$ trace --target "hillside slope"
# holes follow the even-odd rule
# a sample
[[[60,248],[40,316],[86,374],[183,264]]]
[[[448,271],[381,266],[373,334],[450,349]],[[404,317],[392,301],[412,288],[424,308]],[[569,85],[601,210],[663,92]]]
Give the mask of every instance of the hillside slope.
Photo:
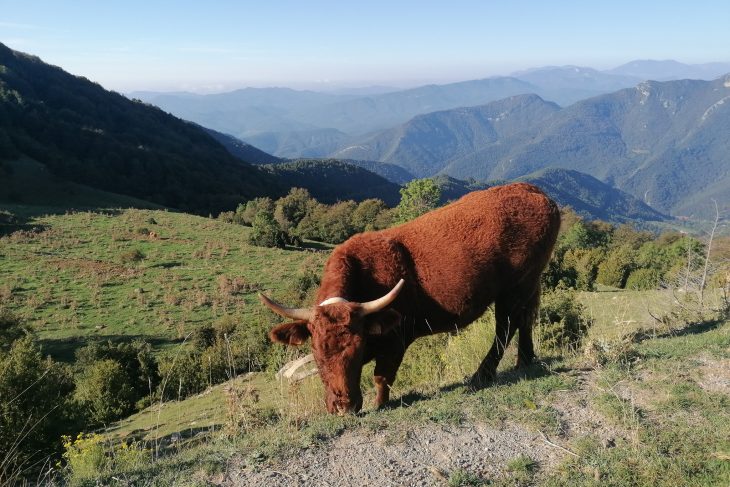
[[[536,95],[519,95],[477,107],[456,109],[431,113],[419,116],[400,126],[354,142],[336,152],[331,156],[367,160],[375,160],[397,164],[419,177],[428,177],[438,172],[451,161],[457,160],[514,135],[525,131],[559,111],[559,107],[554,103],[546,102]],[[471,176],[459,173],[456,177]]]
[[[11,161],[34,160],[44,165],[57,177],[106,191],[128,195],[163,205],[202,213],[231,208],[240,202],[255,196],[282,191],[270,176],[232,156],[201,128],[170,115],[157,108],[125,98],[83,78],[74,76],[35,57],[12,50],[0,43],[0,160]]]
[[[591,176],[577,171],[558,168],[550,168],[516,179],[534,184],[544,191],[562,207],[568,206],[581,216],[590,220],[601,220],[614,223],[639,222],[658,222],[668,220],[667,216],[657,211],[631,195],[608,185]],[[472,191],[484,189],[507,182],[498,180],[483,182],[472,180],[460,180],[448,176],[440,175],[433,178],[441,189],[443,202],[456,199]]]

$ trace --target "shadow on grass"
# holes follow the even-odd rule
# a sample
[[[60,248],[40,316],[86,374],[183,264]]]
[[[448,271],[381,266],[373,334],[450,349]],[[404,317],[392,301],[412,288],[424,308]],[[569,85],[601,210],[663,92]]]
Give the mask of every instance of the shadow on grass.
[[[286,249],[288,250],[311,251],[322,251],[327,252],[331,251],[334,247],[334,245],[321,242],[314,241],[308,240],[304,240],[300,246],[287,246]]]
[[[168,269],[182,266],[183,265],[181,262],[177,261],[173,261],[169,262],[163,262],[147,266],[151,269],[154,268],[159,268]]]
[[[655,333],[650,330],[640,330],[633,338],[633,342],[638,343],[652,339],[670,338],[697,335],[711,331],[718,328],[725,323],[726,319],[717,319],[713,320],[708,320],[690,324],[682,328],[675,330],[667,331],[659,333]]]
[[[131,342],[138,339],[148,342],[155,348],[157,348],[178,343],[182,340],[165,337],[142,335],[107,335],[97,336],[75,337],[60,339],[39,339],[44,355],[49,355],[55,360],[70,363],[74,362],[75,358],[75,354],[77,350],[92,343],[104,343],[108,341],[115,343]]]
[[[535,362],[528,367],[505,370],[498,373],[496,378],[492,383],[480,388],[474,388],[470,383],[468,378],[464,381],[451,383],[440,387],[434,392],[427,392],[412,391],[389,401],[383,407],[387,409],[392,409],[404,406],[411,406],[420,402],[430,400],[444,394],[460,390],[468,392],[473,392],[490,387],[497,386],[514,384],[523,380],[535,379],[552,375],[559,373],[565,373],[574,370],[568,367],[551,367],[562,359],[555,357],[549,357]]]
[[[37,233],[45,231],[48,227],[44,225],[34,224],[30,223],[31,217],[27,216],[17,215],[7,211],[3,211],[0,207],[0,237],[6,236],[19,231]]]

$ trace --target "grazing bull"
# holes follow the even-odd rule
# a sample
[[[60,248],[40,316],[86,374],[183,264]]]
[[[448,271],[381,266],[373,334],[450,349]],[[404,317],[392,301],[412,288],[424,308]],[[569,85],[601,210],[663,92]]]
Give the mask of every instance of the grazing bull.
[[[528,364],[535,358],[531,330],[539,306],[540,276],[550,257],[560,227],[560,215],[556,204],[536,187],[525,183],[516,183],[468,194],[457,201],[397,227],[356,235],[334,249],[326,264],[317,298],[318,306],[302,309],[286,308],[261,294],[261,301],[276,313],[296,321],[275,327],[269,334],[273,341],[297,346],[311,337],[313,354],[326,390],[326,406],[330,413],[358,412],[362,406],[360,383],[363,364],[375,359],[374,381],[377,407],[385,403],[406,349],[417,337],[461,329],[481,316],[491,303],[495,303],[496,333],[493,345],[472,378],[472,384],[477,387],[488,384],[495,376],[497,366],[514,333],[519,330],[517,366]]]

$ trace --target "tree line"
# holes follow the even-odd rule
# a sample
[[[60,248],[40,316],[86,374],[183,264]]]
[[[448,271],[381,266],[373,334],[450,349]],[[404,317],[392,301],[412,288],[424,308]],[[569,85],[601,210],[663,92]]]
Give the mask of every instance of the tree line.
[[[250,244],[268,247],[284,247],[288,245],[300,246],[305,239],[334,244],[341,243],[356,233],[387,228],[393,225],[409,221],[437,207],[441,197],[440,186],[432,179],[422,179],[410,182],[400,190],[401,198],[400,203],[394,208],[389,208],[381,199],[371,198],[357,203],[351,200],[341,201],[331,205],[324,204],[313,198],[307,189],[299,188],[292,188],[287,195],[274,201],[267,197],[256,198],[245,203],[239,204],[236,210],[221,213],[218,218],[231,223],[236,223],[253,227],[249,238]]]

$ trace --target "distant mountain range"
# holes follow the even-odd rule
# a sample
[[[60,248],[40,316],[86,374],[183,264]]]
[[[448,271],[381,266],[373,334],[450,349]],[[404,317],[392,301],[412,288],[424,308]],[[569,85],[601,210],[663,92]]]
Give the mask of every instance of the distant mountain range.
[[[478,107],[454,109],[416,117],[402,125],[376,134],[351,141],[331,156],[381,161],[402,166],[419,178],[444,173],[457,178],[496,179],[513,179],[547,167],[574,169],[589,174],[636,196],[663,212],[679,215],[690,215],[707,209],[710,199],[730,201],[730,166],[727,158],[730,151],[730,75],[711,81],[686,80],[663,82],[648,81],[631,88],[581,101],[563,109],[534,95],[517,96]]]
[[[636,60],[607,71],[605,73],[636,78],[643,80],[649,80],[664,81],[684,79],[712,80],[724,75],[730,73],[730,63],[726,62],[720,62],[690,65],[671,60]]]
[[[716,63],[701,65],[689,65],[671,61],[635,61],[605,72],[580,66],[548,66],[485,79],[438,85],[429,85],[403,90],[371,89],[321,93],[280,88],[250,88],[212,95],[176,93],[135,92],[128,95],[156,105],[180,117],[234,136],[278,157],[289,158],[328,156],[336,149],[366,134],[392,128],[418,115],[455,108],[481,105],[514,95],[534,94],[565,107],[580,100],[634,86],[647,79],[667,80],[684,78],[713,79],[730,71],[730,63]]]

